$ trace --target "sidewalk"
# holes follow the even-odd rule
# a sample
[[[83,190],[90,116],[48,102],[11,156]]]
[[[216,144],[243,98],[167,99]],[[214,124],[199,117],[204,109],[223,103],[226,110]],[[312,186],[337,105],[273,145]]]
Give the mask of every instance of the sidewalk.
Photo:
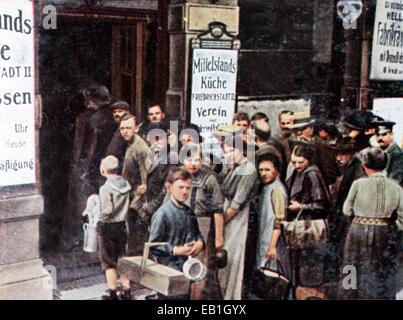
[[[50,264],[57,267],[57,285],[54,291],[54,300],[101,300],[102,295],[106,293],[107,287],[104,275],[96,255],[79,252],[67,254],[54,255],[45,260],[48,265]],[[156,292],[136,284],[133,284],[132,291],[132,300],[146,300],[146,296],[153,296]],[[403,300],[403,257],[400,257],[400,262],[396,276],[397,288],[396,300]]]
[[[105,276],[101,273],[100,275],[88,277],[88,278],[71,281],[63,283],[57,285],[57,290],[54,290],[54,300],[101,300],[102,295],[106,294],[107,286],[105,280]],[[146,300],[146,297],[150,297],[154,296],[156,292],[152,290],[143,287],[139,285],[134,284],[131,291],[132,295],[132,300]]]

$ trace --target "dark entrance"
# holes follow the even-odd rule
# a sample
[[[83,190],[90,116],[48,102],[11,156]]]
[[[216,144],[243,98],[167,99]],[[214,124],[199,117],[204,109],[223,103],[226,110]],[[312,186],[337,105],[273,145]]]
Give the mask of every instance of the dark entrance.
[[[41,246],[43,258],[61,251],[59,247],[63,218],[67,213],[67,199],[72,160],[75,119],[79,111],[68,108],[70,99],[81,89],[89,83],[94,82],[105,85],[110,89],[113,101],[126,100],[132,107],[132,112],[141,120],[143,102],[148,98],[156,95],[155,89],[156,47],[156,27],[149,15],[147,19],[113,16],[104,16],[76,14],[62,14],[58,19],[58,30],[41,30],[39,37],[39,69],[40,93],[42,97],[42,109],[43,120],[40,135],[40,153],[42,193],[45,200],[45,212],[41,226]]]

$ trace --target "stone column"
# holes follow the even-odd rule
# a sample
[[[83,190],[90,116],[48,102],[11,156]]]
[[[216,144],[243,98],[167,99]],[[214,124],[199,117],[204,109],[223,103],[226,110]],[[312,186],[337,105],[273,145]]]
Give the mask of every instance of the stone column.
[[[185,121],[190,118],[190,111],[188,97],[188,92],[190,89],[190,69],[191,49],[190,44],[192,38],[196,38],[198,34],[208,30],[209,23],[214,22],[221,22],[227,25],[227,29],[231,34],[236,35],[239,33],[239,13],[238,0],[171,0],[168,12],[169,52],[169,83],[166,95],[166,114],[169,119]]]
[[[39,219],[43,211],[43,198],[39,195],[31,195],[14,198],[4,199],[0,199],[0,300],[47,300],[52,299],[52,279],[47,271],[44,269],[42,261],[39,256]]]

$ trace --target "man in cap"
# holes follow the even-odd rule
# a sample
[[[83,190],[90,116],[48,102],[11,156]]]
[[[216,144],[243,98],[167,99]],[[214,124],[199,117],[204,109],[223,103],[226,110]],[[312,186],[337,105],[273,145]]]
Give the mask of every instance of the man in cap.
[[[146,187],[137,189],[136,195],[131,207],[136,210],[138,215],[137,228],[138,232],[136,235],[137,240],[133,255],[141,255],[143,250],[144,242],[146,242],[148,237],[148,230],[152,216],[159,208],[162,204],[166,195],[166,191],[165,184],[167,176],[170,170],[178,165],[178,156],[176,152],[170,150],[169,139],[169,130],[167,123],[161,122],[156,123],[151,123],[149,127],[149,132],[147,136],[151,151],[148,158],[150,165],[147,171],[146,183]]]
[[[224,179],[226,174],[229,170],[230,166],[226,160],[225,155],[223,151],[224,149],[225,139],[232,136],[239,135],[241,136],[243,132],[242,128],[239,127],[234,125],[220,125],[217,130],[218,131],[214,132],[214,137],[218,140],[221,150],[217,151],[221,156],[222,169],[220,173],[219,172],[219,177],[220,179]]]
[[[327,186],[332,185],[336,179],[337,169],[333,151],[328,144],[323,142],[319,137],[314,136],[314,127],[315,119],[311,119],[309,112],[302,112],[298,113],[294,113],[294,124],[287,127],[294,132],[296,139],[293,143],[292,149],[296,144],[303,143],[311,145],[313,150],[313,156],[312,163],[316,165],[319,169]]]
[[[293,124],[287,125],[286,128],[291,129],[294,134],[296,137],[296,141],[301,141],[306,143],[310,143],[314,136],[314,129],[315,119],[311,119],[309,112],[298,112],[294,113],[293,118],[294,119]]]
[[[116,129],[117,125],[108,107],[111,101],[109,91],[105,86],[94,84],[85,89],[81,92],[86,109],[77,116],[75,124],[75,131],[73,151],[73,168],[70,180],[68,200],[69,207],[68,212],[64,217],[62,234],[65,249],[69,251],[78,240],[81,235],[81,213],[85,207],[87,198],[92,194],[97,193],[103,181],[99,171],[99,165],[101,160],[105,155],[109,144]]]
[[[394,140],[393,127],[396,123],[391,121],[378,121],[377,123],[376,134],[377,142],[382,150],[384,150],[388,157],[388,161],[386,169],[387,176],[395,180],[403,187],[403,152]]]
[[[377,115],[373,114],[373,115],[366,127],[365,135],[369,137],[369,142],[372,147],[379,147],[378,143],[377,142],[376,131],[377,127],[377,123],[384,120],[383,118]]]
[[[115,132],[108,146],[107,151],[107,155],[113,155],[119,159],[119,163],[122,164],[124,159],[127,145],[127,141],[122,137],[119,126],[115,131]],[[126,114],[130,114],[130,107],[128,103],[123,101],[119,101],[111,105],[110,108],[112,110],[112,114],[114,118],[116,123],[119,125]]]
[[[287,167],[287,160],[285,152],[282,144],[281,144],[275,139],[271,137],[271,131],[270,127],[268,123],[262,120],[251,121],[251,127],[254,131],[255,138],[255,142],[259,149],[256,152],[256,157],[266,153],[271,153],[275,155],[279,159],[280,165],[280,175],[282,180],[284,181]]]
[[[350,114],[345,117],[343,124],[346,130],[346,134],[355,140],[357,147],[357,151],[362,150],[370,146],[369,140],[371,136],[365,133],[369,129],[369,125],[374,116],[371,112],[364,110],[355,110]]]

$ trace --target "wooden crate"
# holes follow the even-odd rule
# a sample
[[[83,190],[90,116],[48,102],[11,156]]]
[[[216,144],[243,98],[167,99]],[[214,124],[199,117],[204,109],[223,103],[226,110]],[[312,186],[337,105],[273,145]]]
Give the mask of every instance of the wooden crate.
[[[118,272],[125,275],[132,281],[139,284],[156,291],[166,296],[170,296],[188,294],[189,292],[190,283],[183,273],[179,271],[147,259],[143,272],[141,277],[141,266],[143,257],[137,256],[135,257],[126,257],[119,260],[117,268]]]

